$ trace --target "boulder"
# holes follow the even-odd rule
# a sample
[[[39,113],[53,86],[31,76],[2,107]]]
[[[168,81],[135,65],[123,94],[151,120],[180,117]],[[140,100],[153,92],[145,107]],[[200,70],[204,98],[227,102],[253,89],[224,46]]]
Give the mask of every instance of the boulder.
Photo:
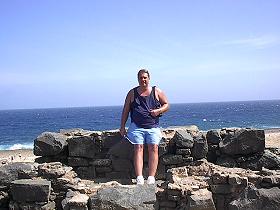
[[[200,189],[200,190],[192,192],[192,193],[193,194],[188,197],[188,201],[187,205],[188,205],[187,209],[190,210],[216,210],[212,196],[212,193],[206,189]]]
[[[263,152],[265,148],[265,137],[264,130],[250,129],[241,129],[235,131],[234,135],[228,135],[219,143],[220,151],[225,154],[232,155],[247,155],[256,153],[261,152]]]
[[[38,156],[52,156],[57,155],[64,151],[66,149],[67,145],[67,136],[64,135],[60,133],[49,132],[45,132],[40,135],[34,140],[34,154]]]
[[[265,150],[263,155],[262,156],[259,160],[258,165],[259,165],[259,169],[263,167],[268,169],[279,170],[280,168],[280,157],[277,155],[273,153],[268,150]]]
[[[196,137],[194,137],[194,142],[192,150],[192,154],[193,158],[197,160],[197,159],[201,159],[207,157],[208,150],[208,146],[207,141],[204,135],[199,135]]]
[[[177,147],[182,148],[192,148],[193,146],[194,141],[192,136],[191,135],[191,134],[184,130],[177,130],[175,133],[174,138],[173,136],[172,141],[174,141]]]
[[[16,180],[12,182],[11,188],[11,192],[13,200],[19,202],[48,202],[49,200],[51,188],[51,182],[47,180],[39,179],[41,180],[21,179],[20,180]]]
[[[19,178],[19,172],[24,172],[28,173],[34,171],[35,171],[36,167],[34,166],[37,164],[29,163],[10,163],[6,165],[0,167],[0,185],[9,186],[11,182]]]
[[[218,130],[209,130],[208,132],[207,130],[206,137],[208,143],[218,145],[219,143],[222,139]]]
[[[98,144],[95,143],[95,139],[93,137],[87,136],[83,136],[81,137],[74,137],[69,139],[68,142],[69,156],[77,157],[94,158],[100,149]]]
[[[264,153],[253,155],[249,156],[251,157],[242,158],[245,160],[240,163],[240,167],[245,168],[247,168],[253,170],[261,170],[263,167],[268,169],[275,170],[279,170],[280,168],[280,157],[277,155],[273,153],[268,150],[265,150]],[[240,157],[239,159],[241,159]]]
[[[269,189],[262,188],[258,189],[253,186],[249,186],[241,195],[239,198],[229,203],[228,209],[231,210],[244,210],[248,209],[261,210],[273,210],[280,209],[280,190],[278,187],[274,187]]]
[[[156,203],[156,188],[154,185],[150,185],[144,184],[146,185],[128,185],[116,186],[102,189],[98,190],[96,194],[90,197],[91,209],[102,210],[117,210],[121,209],[132,210],[148,210],[155,209]]]

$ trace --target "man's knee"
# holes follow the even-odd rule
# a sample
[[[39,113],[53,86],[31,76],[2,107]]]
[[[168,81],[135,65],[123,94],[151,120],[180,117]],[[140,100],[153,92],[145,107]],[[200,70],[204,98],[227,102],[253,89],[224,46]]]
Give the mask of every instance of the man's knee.
[[[149,154],[150,152],[153,153],[157,153],[158,151],[158,145],[154,144],[149,144],[151,145],[148,145]]]
[[[140,144],[138,145],[134,145],[134,151],[137,152],[142,152],[144,147],[144,145]]]

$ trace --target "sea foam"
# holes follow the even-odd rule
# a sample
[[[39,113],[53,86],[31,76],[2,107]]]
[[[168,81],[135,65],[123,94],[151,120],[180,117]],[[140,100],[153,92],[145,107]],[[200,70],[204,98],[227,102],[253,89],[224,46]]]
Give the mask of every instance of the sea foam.
[[[6,145],[0,146],[0,150],[11,150],[26,149],[33,149],[33,144],[16,144],[12,145]]]

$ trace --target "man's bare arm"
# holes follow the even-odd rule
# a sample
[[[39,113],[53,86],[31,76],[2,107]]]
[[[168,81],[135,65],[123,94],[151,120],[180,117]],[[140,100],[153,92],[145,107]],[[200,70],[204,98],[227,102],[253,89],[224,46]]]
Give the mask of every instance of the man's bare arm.
[[[151,111],[152,116],[157,116],[166,112],[169,110],[169,103],[167,98],[163,91],[156,87],[156,96],[157,96],[159,101],[161,105],[161,107],[157,109]]]
[[[127,121],[130,110],[130,107],[132,95],[132,90],[130,90],[127,95],[125,101],[122,113],[121,120],[120,132],[121,136],[124,136],[126,134],[125,125]]]

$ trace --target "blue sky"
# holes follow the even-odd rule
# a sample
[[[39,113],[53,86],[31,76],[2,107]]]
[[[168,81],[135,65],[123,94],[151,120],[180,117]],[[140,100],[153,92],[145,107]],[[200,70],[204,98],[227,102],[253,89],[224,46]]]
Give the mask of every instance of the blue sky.
[[[116,1],[102,0],[50,0],[46,1],[30,0],[1,0],[0,5],[0,109],[67,107],[122,105],[128,90],[137,85],[137,71],[141,68],[149,68],[151,75],[151,84],[159,86],[166,94],[171,103],[280,99],[279,89],[280,67],[280,2],[276,0],[166,0],[152,1],[120,0]]]

